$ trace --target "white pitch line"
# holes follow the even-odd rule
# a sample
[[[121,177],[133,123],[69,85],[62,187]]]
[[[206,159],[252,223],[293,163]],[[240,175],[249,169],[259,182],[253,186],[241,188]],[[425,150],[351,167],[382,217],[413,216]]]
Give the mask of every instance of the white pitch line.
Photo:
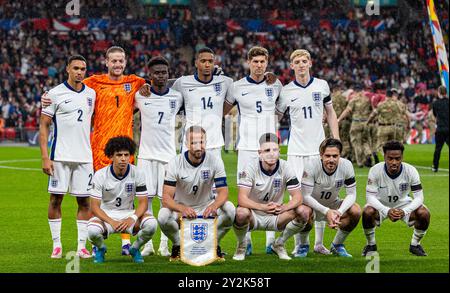
[[[431,171],[431,167],[419,166],[415,165],[413,166],[419,169],[427,169]],[[439,171],[448,172],[449,172],[449,169],[445,169],[439,168]]]
[[[10,160],[0,161],[0,164],[14,163],[19,162],[27,162],[40,161],[40,159],[18,159],[16,160]]]
[[[15,170],[32,171],[42,171],[42,169],[34,168],[24,168],[18,167],[4,166],[0,166],[0,169],[11,169]]]

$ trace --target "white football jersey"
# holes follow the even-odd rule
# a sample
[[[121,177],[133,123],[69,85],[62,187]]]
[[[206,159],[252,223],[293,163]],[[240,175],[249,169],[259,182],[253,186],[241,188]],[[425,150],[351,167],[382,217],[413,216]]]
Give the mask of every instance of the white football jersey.
[[[288,147],[288,155],[306,156],[319,154],[319,148],[320,144],[325,138],[322,122],[324,109],[324,105],[332,105],[329,84],[324,80],[311,77],[310,82],[304,87],[295,80],[283,87],[277,102],[277,111],[282,114],[289,108],[290,120],[290,133]]]
[[[251,190],[248,198],[255,202],[264,203],[275,202],[281,204],[283,201],[284,193],[285,189],[292,190],[300,187],[300,184],[293,170],[288,165],[286,161],[280,159],[274,171],[269,173],[262,168],[261,160],[257,159],[248,165],[240,175],[238,181],[238,187],[243,188],[250,188]],[[256,213],[265,214],[263,211],[255,210]]]
[[[214,75],[210,82],[203,82],[198,79],[197,75],[191,75],[178,78],[173,85],[173,89],[180,91],[183,97],[186,119],[185,128],[185,132],[190,126],[195,125],[203,127],[206,132],[206,149],[217,148],[224,146],[224,141],[222,133],[223,104],[226,97],[231,95],[233,79],[222,75],[218,76]],[[186,146],[184,141],[183,146]]]
[[[137,167],[131,164],[128,164],[128,168],[123,178],[118,178],[113,169],[113,165],[109,165],[97,171],[94,175],[92,182],[92,188],[90,191],[90,195],[92,198],[101,200],[101,204],[100,208],[103,210],[128,210],[126,211],[134,210],[134,198],[136,197],[147,196],[146,182],[144,172]]]
[[[237,150],[259,150],[259,138],[265,133],[276,133],[277,117],[275,113],[275,109],[276,101],[282,89],[282,83],[278,80],[272,85],[267,85],[265,79],[258,83],[248,76],[238,81],[234,82],[232,95],[226,98],[227,103],[232,105],[237,104],[239,115],[239,130],[237,144]]]
[[[225,169],[222,160],[211,154],[207,150],[201,163],[195,166],[188,158],[188,151],[178,155],[170,161],[168,165],[164,183],[166,185],[175,186],[176,188],[174,200],[178,203],[194,208],[199,208],[211,202],[214,198],[212,190],[214,183],[216,188],[227,186]]]
[[[166,93],[160,95],[151,88],[151,94],[150,98],[144,97],[137,92],[135,96],[135,105],[140,110],[141,116],[141,134],[138,157],[142,159],[162,161],[166,163],[176,156],[175,137],[175,120],[178,112],[183,103],[183,99],[180,93],[172,89],[168,89]]]
[[[383,205],[393,208],[407,204],[413,200],[409,195],[410,191],[415,192],[423,189],[422,188],[419,174],[416,168],[407,163],[402,162],[400,173],[393,177],[387,173],[386,165],[384,162],[380,162],[372,167],[369,171],[366,192],[375,195]]]
[[[301,182],[302,186],[313,188],[311,196],[315,199],[322,205],[328,207],[339,200],[339,191],[344,186],[348,188],[356,186],[355,173],[351,162],[344,158],[340,158],[338,165],[334,173],[328,174],[323,167],[320,157],[317,157],[312,160],[305,166]]]
[[[66,81],[51,89],[48,93],[48,97],[52,100],[52,104],[42,110],[42,114],[52,117],[53,121],[54,131],[50,157],[51,160],[56,161],[87,163],[92,163],[92,153],[90,141],[91,120],[94,109],[96,94],[93,89],[83,84],[82,89],[78,92],[74,90]]]

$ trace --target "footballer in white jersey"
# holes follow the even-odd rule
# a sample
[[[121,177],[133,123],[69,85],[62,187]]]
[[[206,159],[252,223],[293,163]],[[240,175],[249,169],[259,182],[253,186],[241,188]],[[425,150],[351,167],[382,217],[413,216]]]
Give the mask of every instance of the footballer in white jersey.
[[[294,226],[298,228],[302,227],[302,223],[306,223],[311,213],[311,209],[301,205],[302,201],[302,197],[300,189],[300,183],[297,178],[294,171],[289,167],[286,161],[279,159],[279,144],[278,137],[273,133],[265,133],[260,138],[259,158],[256,159],[245,168],[239,179],[238,204],[234,226],[236,235],[238,239],[238,245],[233,259],[238,260],[245,260],[246,244],[245,235],[248,230],[281,231],[290,223],[294,222]],[[289,232],[282,242],[272,245],[272,249],[282,259],[290,259],[284,248],[284,243],[288,237],[294,234]],[[287,189],[292,199],[287,203],[283,203],[284,192]]]
[[[395,141],[388,141],[383,145],[384,161],[377,164],[370,169],[366,189],[366,198],[367,202],[363,212],[363,227],[367,240],[367,244],[363,250],[363,256],[377,250],[375,239],[375,227],[380,225],[383,220],[389,219],[393,222],[401,220],[409,226],[414,226],[414,231],[409,250],[412,253],[418,256],[427,256],[420,243],[428,228],[430,220],[430,212],[424,204],[424,196],[419,174],[415,167],[403,162],[403,154],[404,148],[401,142]],[[413,197],[409,194],[412,193]]]
[[[228,190],[224,165],[221,159],[213,155],[209,154],[206,150],[206,131],[202,128],[198,126],[192,126],[188,128],[187,137],[187,151],[178,155],[169,162],[165,179],[164,185],[162,202],[164,207],[159,211],[158,219],[161,229],[173,243],[171,261],[178,260],[180,255],[180,251],[179,220],[180,216],[190,218],[216,216],[218,217],[218,243],[231,227],[235,213],[234,205],[228,201]],[[217,196],[213,197],[212,188],[214,182],[217,190]],[[222,257],[219,245],[217,253],[219,257]]]
[[[193,75],[180,77],[175,82],[172,87],[183,95],[184,103],[184,108],[186,117],[185,132],[191,125],[200,126],[205,129],[208,137],[208,141],[206,147],[209,150],[214,149],[215,155],[221,157],[220,152],[224,142],[222,131],[223,105],[226,97],[230,96],[233,82],[231,78],[221,75],[213,75],[214,65],[214,54],[212,50],[208,48],[202,48],[197,54],[195,64],[198,72]],[[187,138],[185,134],[184,144]]]
[[[155,195],[161,200],[167,164],[172,158],[176,156],[175,135],[176,116],[183,104],[183,99],[181,93],[173,89],[168,89],[169,67],[169,62],[161,56],[154,56],[148,63],[152,85],[150,89],[151,94],[150,98],[145,97],[138,93],[135,95],[136,107],[140,110],[141,118],[141,131],[138,161],[138,165],[145,173],[147,190],[150,197],[148,207],[150,214],[153,214],[153,209],[152,200]],[[167,237],[162,233],[158,253],[163,256],[169,256],[168,243]],[[144,247],[142,251],[143,256],[151,255],[155,253],[151,239]]]
[[[89,220],[88,229],[89,240],[97,247],[97,251],[94,257],[94,263],[100,263],[104,262],[106,247],[103,241],[112,233],[119,233],[126,232],[134,235],[137,234],[137,238],[130,248],[130,253],[133,258],[134,262],[140,263],[144,262],[139,250],[140,247],[149,240],[155,232],[157,227],[156,219],[147,211],[148,199],[145,175],[143,171],[129,163],[130,156],[134,155],[136,148],[135,144],[131,138],[124,136],[118,136],[110,139],[105,147],[105,155],[112,160],[112,164],[97,171],[94,176],[91,192],[91,208],[94,216]],[[139,207],[135,208],[134,201],[137,197]]]
[[[48,191],[50,195],[50,201],[48,209],[48,219],[53,241],[53,247],[52,258],[62,258],[62,246],[60,238],[61,228],[61,205],[64,195],[68,192],[72,195],[77,197],[78,209],[77,217],[78,239],[78,257],[87,258],[91,256],[85,247],[87,236],[87,221],[90,215],[89,210],[89,194],[88,190],[93,176],[92,155],[90,140],[91,119],[93,114],[96,95],[95,91],[82,83],[86,73],[86,61],[84,57],[79,55],[69,57],[66,69],[68,76],[68,80],[50,90],[48,94],[51,100],[51,105],[42,110],[40,121],[40,142],[43,172],[49,176]],[[54,133],[49,157],[47,146],[50,126],[53,122]]]
[[[277,117],[275,113],[275,105],[282,87],[281,81],[277,80],[273,82],[265,75],[268,64],[269,56],[268,50],[262,47],[254,46],[247,52],[247,62],[250,71],[250,75],[238,81],[234,82],[233,87],[232,95],[225,100],[224,111],[225,115],[235,105],[237,105],[238,113],[238,131],[237,148],[238,152],[237,175],[238,179],[246,166],[259,159],[258,151],[259,149],[259,140],[262,135],[266,133],[277,133]],[[271,231],[266,231],[266,253],[272,253],[270,246],[275,239],[275,232]],[[247,254],[251,256],[252,250],[251,233],[247,233]]]
[[[325,138],[322,121],[325,108],[327,121],[333,138],[339,139],[339,132],[337,118],[331,101],[329,84],[324,80],[310,76],[310,70],[312,66],[311,54],[307,50],[299,49],[291,53],[290,58],[290,68],[295,72],[295,80],[283,87],[277,102],[277,109],[280,119],[287,109],[289,109],[290,121],[290,132],[288,146],[288,163],[296,169],[298,179],[303,176],[303,167],[312,159],[319,156],[319,148],[320,144]],[[324,225],[320,225],[320,231],[316,229],[316,239],[319,234],[317,243],[321,245],[324,227]],[[295,249],[298,250],[299,235],[295,236]]]
[[[354,170],[351,162],[344,158],[340,157],[342,150],[342,144],[338,139],[328,138],[321,143],[320,148],[320,158],[316,158],[310,161],[305,167],[303,177],[301,182],[302,186],[302,193],[304,196],[304,204],[310,207],[314,210],[314,216],[316,221],[322,221],[326,220],[331,228],[338,228],[336,236],[331,244],[331,252],[339,256],[352,257],[346,251],[344,244],[343,244],[348,235],[357,225],[361,216],[361,209],[356,202],[356,183]],[[305,257],[309,248],[309,242],[301,240],[298,253],[298,257]],[[303,236],[302,239],[307,239],[308,234],[312,227],[312,218],[308,226],[301,232]],[[342,187],[345,187],[346,195],[344,199],[340,199],[339,192]]]

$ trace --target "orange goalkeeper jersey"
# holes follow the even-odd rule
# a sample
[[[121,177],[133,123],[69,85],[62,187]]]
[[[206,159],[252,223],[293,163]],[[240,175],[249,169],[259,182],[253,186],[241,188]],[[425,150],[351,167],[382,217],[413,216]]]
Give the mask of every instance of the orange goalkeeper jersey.
[[[94,113],[93,132],[91,136],[91,142],[93,157],[94,170],[96,171],[112,163],[104,153],[104,148],[109,139],[116,136],[126,136],[133,137],[133,121],[134,99],[135,94],[145,82],[145,80],[135,75],[126,75],[119,81],[110,80],[107,74],[101,75],[94,75],[85,79],[83,83],[95,90],[96,94]]]

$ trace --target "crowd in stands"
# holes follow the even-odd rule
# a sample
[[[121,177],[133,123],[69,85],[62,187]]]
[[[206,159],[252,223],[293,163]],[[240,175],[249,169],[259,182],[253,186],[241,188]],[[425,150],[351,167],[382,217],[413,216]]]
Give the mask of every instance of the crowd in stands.
[[[171,78],[194,73],[193,60],[183,57],[181,48],[187,48],[192,52],[205,45],[215,50],[218,62],[228,76],[236,80],[247,74],[246,53],[251,46],[263,45],[271,52],[269,69],[277,74],[284,85],[292,79],[288,56],[295,48],[307,48],[313,55],[313,75],[327,80],[333,86],[340,83],[349,88],[356,82],[363,82],[369,91],[382,91],[392,86],[402,90],[405,103],[415,112],[430,104],[435,96],[434,91],[440,83],[430,27],[424,1],[408,1],[408,8],[416,14],[405,19],[403,10],[398,7],[382,8],[380,15],[371,17],[385,22],[382,31],[366,25],[367,17],[363,8],[352,7],[348,1],[315,1],[297,0],[287,1],[265,0],[250,1],[230,0],[212,0],[192,1],[192,6],[142,6],[139,1],[111,0],[81,0],[81,18],[121,19],[167,19],[170,26],[168,30],[119,27],[81,31],[71,31],[62,35],[51,30],[36,30],[26,24],[18,28],[7,30],[0,27],[0,126],[17,128],[36,127],[38,123],[41,93],[64,81],[66,57],[75,53],[84,55],[88,61],[88,74],[104,72],[104,50],[112,44],[123,46],[129,54],[126,74],[133,73],[144,77],[146,73],[146,62],[152,56],[161,54],[171,62]],[[30,3],[24,0],[0,0],[0,20],[15,19],[24,20],[34,18],[65,18],[65,5],[47,0]],[[229,20],[240,21],[249,19],[274,20],[300,20],[300,25],[293,29],[276,30],[270,33],[253,32],[230,28],[227,24]],[[448,46],[448,1],[437,1],[437,8],[445,41]],[[323,25],[321,20],[348,19],[357,24],[346,28]]]

